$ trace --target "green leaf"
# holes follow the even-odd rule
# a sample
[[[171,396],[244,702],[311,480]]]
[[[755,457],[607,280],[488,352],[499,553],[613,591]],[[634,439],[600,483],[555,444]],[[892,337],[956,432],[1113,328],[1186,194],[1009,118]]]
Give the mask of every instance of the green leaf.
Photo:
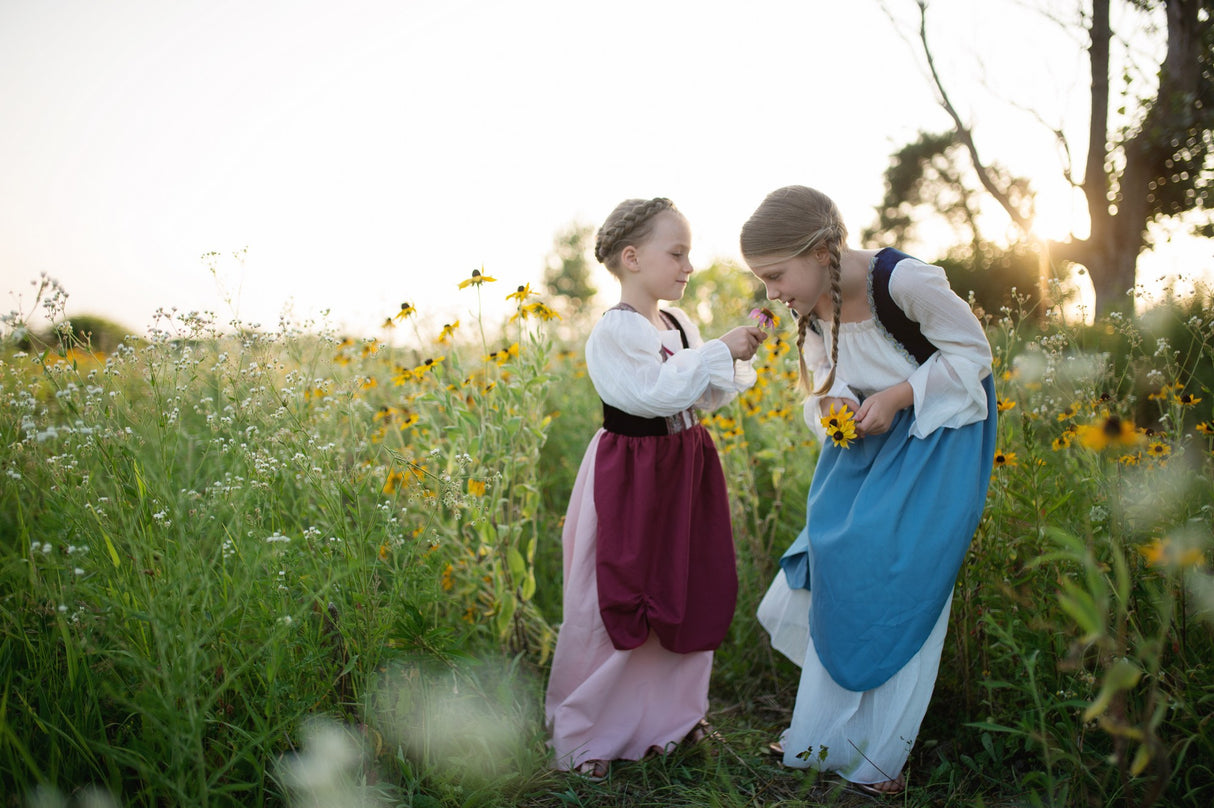
[[[1130,660],[1121,658],[1105,673],[1100,692],[1084,713],[1083,720],[1089,721],[1105,712],[1116,694],[1130,689],[1136,685],[1141,676],[1141,670]]]
[[[510,547],[507,551],[507,562],[512,578],[516,580],[522,579],[526,571],[526,563],[521,553],[514,547]]]

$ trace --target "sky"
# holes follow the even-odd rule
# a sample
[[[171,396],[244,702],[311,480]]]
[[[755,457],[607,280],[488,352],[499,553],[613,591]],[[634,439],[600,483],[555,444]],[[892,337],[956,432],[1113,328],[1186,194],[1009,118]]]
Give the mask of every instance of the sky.
[[[481,305],[492,315],[519,283],[538,288],[555,233],[575,220],[596,227],[619,201],[632,197],[670,196],[692,223],[694,265],[738,259],[737,230],[767,192],[786,184],[811,184],[835,198],[854,235],[873,221],[890,155],[920,132],[949,128],[916,52],[876,0],[622,0],[587,2],[576,0],[355,0],[341,3],[300,0],[0,0],[0,303],[0,311],[30,311],[32,284],[45,272],[67,289],[69,315],[97,314],[142,333],[158,309],[199,310],[273,328],[284,312],[297,321],[316,320],[369,336],[407,300],[435,323],[475,313],[476,293],[456,285],[479,267],[500,282],[483,288]],[[1084,226],[1081,203],[1061,179],[1059,152],[1047,127],[1063,127],[1082,161],[1089,79],[1082,41],[1018,0],[932,0],[928,22],[940,69],[985,154],[1035,181],[1047,236]],[[1211,273],[1211,247],[1179,238],[1142,262],[1144,275]],[[917,23],[914,0],[885,0],[901,27]],[[610,306],[614,281],[601,270],[595,278]]]

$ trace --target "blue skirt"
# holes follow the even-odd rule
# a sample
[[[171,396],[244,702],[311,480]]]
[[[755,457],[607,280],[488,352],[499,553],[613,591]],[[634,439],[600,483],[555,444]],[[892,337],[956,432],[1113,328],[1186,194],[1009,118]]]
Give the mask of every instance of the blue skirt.
[[[945,606],[983,511],[993,463],[997,428],[996,396],[991,375],[982,381],[989,402],[987,419],[957,429],[940,428],[925,438],[912,438],[913,407],[899,413],[887,434],[863,437],[844,450],[828,442],[822,450],[808,494],[808,524],[780,561],[791,588],[813,589],[809,631],[824,667],[841,687],[855,691],[870,690],[885,682],[919,650]]]

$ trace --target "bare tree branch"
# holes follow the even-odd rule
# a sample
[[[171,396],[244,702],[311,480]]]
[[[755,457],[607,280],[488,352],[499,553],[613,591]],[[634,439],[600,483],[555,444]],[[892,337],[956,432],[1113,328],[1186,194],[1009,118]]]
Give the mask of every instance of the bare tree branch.
[[[920,13],[919,37],[921,42],[930,74],[938,94],[938,99],[953,121],[957,134],[969,153],[979,179],[984,188],[996,199],[1016,225],[1027,235],[1031,232],[1031,220],[1022,213],[1012,201],[1006,191],[995,183],[991,173],[981,159],[970,127],[964,123],[948,95],[936,68],[933,54],[928,42],[926,20],[928,0],[916,0]]]

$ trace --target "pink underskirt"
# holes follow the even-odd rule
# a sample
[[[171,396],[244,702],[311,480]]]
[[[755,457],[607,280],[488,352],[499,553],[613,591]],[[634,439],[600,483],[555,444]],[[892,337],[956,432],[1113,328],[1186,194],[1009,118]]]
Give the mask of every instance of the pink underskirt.
[[[595,507],[595,463],[602,430],[593,437],[584,457],[572,493],[563,532],[564,608],[546,696],[546,716],[557,768],[570,770],[586,760],[640,760],[652,746],[665,748],[682,740],[706,713],[713,652],[709,650],[681,654],[665,649],[654,633],[632,650],[616,649],[600,615],[596,569],[598,518]]]

